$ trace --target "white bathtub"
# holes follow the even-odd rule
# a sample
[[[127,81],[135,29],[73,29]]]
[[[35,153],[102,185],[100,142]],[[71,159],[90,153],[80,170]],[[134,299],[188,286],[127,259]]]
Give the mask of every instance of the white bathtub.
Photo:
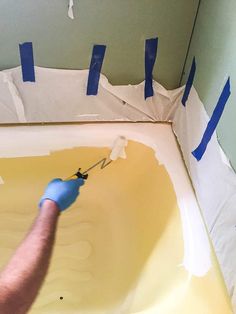
[[[109,156],[110,149],[117,136],[125,136],[129,141],[127,149],[127,159],[120,159],[102,170],[98,167],[92,170],[77,202],[61,216],[57,234],[57,239],[49,271],[43,287],[30,313],[129,314],[133,313],[178,314],[216,314],[231,313],[231,306],[219,268],[211,248],[197,202],[170,124],[130,123],[5,127],[0,127],[0,174],[1,178],[0,219],[0,266],[4,265],[28,229],[37,211],[37,203],[47,182],[54,177],[67,178],[80,167],[84,170],[101,158]]]

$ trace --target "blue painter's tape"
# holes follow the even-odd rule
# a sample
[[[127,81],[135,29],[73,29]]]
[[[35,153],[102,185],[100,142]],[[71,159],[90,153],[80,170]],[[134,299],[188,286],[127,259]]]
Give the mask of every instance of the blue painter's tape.
[[[196,63],[195,58],[194,56],[191,68],[188,79],[186,85],[184,93],[182,100],[183,107],[184,106],[186,106],[186,103],[188,99],[193,83],[196,70]]]
[[[146,40],[145,51],[145,99],[154,95],[153,86],[153,70],[157,55],[158,42],[158,38],[151,38],[153,39],[148,39]]]
[[[33,47],[32,42],[25,42],[27,43],[20,44],[19,47],[20,51],[20,55],[22,71],[22,77],[24,82],[35,82],[34,60],[33,51]]]
[[[221,94],[217,104],[215,108],[211,118],[204,133],[203,137],[200,144],[199,145],[192,153],[195,158],[199,161],[200,161],[206,150],[207,146],[210,141],[213,134],[218,124],[224,110],[226,104],[228,100],[231,93],[230,88],[230,78],[228,78],[228,79]]]
[[[87,89],[87,95],[97,95],[98,91],[99,80],[100,78],[100,74],[104,58],[106,49],[106,46],[104,45],[94,45],[92,55],[90,66],[89,74],[88,78]]]

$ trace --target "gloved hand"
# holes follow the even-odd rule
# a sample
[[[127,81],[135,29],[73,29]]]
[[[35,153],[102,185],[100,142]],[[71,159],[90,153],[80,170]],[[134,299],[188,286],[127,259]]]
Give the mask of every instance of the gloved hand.
[[[84,184],[84,180],[81,178],[64,181],[60,179],[56,178],[58,179],[53,179],[48,185],[40,201],[39,205],[40,209],[42,205],[44,201],[44,200],[48,199],[54,201],[58,206],[61,211],[62,211],[68,208],[71,204],[75,202],[76,199],[79,194],[79,188]]]

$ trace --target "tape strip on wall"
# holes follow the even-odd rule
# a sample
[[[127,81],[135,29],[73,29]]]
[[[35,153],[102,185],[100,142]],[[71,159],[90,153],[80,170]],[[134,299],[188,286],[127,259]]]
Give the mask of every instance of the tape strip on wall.
[[[100,78],[100,74],[104,58],[106,49],[106,46],[104,45],[94,45],[92,55],[89,72],[87,87],[87,95],[97,95],[98,91],[99,80]]]
[[[146,40],[145,49],[145,99],[154,95],[153,86],[153,70],[155,63],[157,55],[158,42],[158,38],[151,38],[153,39],[148,39]]]
[[[33,53],[33,47],[32,42],[27,42],[19,45],[21,63],[22,73],[22,77],[24,82],[35,82],[34,60]]]
[[[183,96],[182,101],[183,106],[186,106],[186,103],[188,99],[193,83],[195,75],[196,69],[196,61],[194,56],[191,68],[189,75],[184,92]]]
[[[213,134],[216,129],[216,128],[223,113],[226,104],[228,100],[231,93],[230,88],[230,79],[229,77],[224,87],[216,106],[214,110],[211,118],[208,123],[207,127],[205,131],[201,141],[199,145],[192,153],[195,158],[199,161],[200,161],[206,150],[207,146],[210,141]]]

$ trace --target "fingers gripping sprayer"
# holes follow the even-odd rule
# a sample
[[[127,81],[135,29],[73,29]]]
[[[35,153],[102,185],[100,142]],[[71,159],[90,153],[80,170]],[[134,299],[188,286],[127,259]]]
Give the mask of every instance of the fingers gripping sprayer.
[[[99,165],[100,165],[100,168],[103,169],[119,158],[121,158],[125,159],[126,157],[125,147],[127,146],[128,142],[126,138],[122,136],[120,136],[115,140],[113,145],[112,150],[108,158],[104,158],[100,160],[91,166],[86,170],[82,172],[80,167],[77,173],[70,177],[68,180],[73,179],[81,178],[85,180],[88,178],[88,173],[93,169]]]

